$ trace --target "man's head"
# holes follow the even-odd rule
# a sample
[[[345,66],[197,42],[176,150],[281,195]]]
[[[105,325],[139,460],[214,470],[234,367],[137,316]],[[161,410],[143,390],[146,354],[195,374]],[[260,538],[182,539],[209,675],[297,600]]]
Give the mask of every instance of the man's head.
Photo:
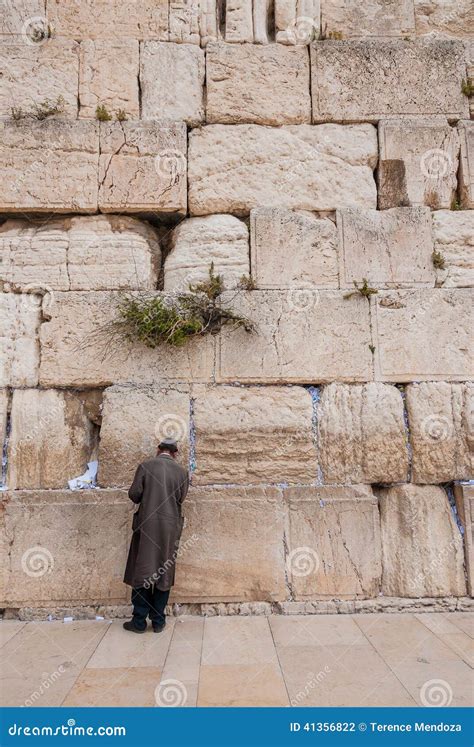
[[[169,438],[163,439],[160,443],[158,447],[158,454],[167,454],[175,458],[177,457],[178,453],[178,447],[177,443],[174,439]]]

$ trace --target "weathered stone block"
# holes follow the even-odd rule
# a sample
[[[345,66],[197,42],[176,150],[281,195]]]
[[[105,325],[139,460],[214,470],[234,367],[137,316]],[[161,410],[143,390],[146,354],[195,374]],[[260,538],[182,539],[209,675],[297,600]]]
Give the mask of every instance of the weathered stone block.
[[[457,512],[464,529],[464,540],[465,560],[467,576],[467,583],[469,594],[474,597],[474,485],[465,483],[459,483],[454,486],[454,492]]]
[[[41,297],[33,294],[20,295],[9,293],[0,293],[0,387],[14,386],[19,387],[36,386],[38,381],[39,352],[38,335],[38,330],[40,323]]]
[[[246,215],[254,206],[281,207],[311,210],[332,210],[337,207],[357,205],[364,207],[375,207],[376,195],[373,173],[377,158],[377,145],[375,129],[370,125],[341,126],[336,123],[318,126],[302,125],[268,128],[255,125],[213,125],[190,132],[189,165],[189,208],[191,213],[197,215],[220,212]]]
[[[434,209],[450,208],[456,192],[459,157],[459,137],[456,130],[450,127],[444,119],[390,120],[379,122],[380,157],[378,174],[379,188],[379,210],[399,206],[426,205]]]
[[[230,0],[226,3],[225,12],[225,40],[228,42],[236,42],[240,43],[253,41],[253,0]]]
[[[7,484],[10,489],[67,488],[67,481],[85,472],[88,461],[97,457],[95,453],[97,434],[87,412],[86,394],[48,390],[14,390],[11,413],[11,433],[9,442]]]
[[[383,116],[444,114],[454,119],[467,115],[468,103],[461,90],[462,81],[465,76],[465,52],[462,42],[438,39],[415,41],[366,39],[354,41],[318,41],[311,46],[311,84],[313,103],[313,122],[335,120],[343,121],[378,120]]]
[[[48,0],[48,18],[58,35],[75,39],[100,39],[123,38],[168,40],[168,22],[169,4],[168,0],[124,0],[112,3],[108,0],[91,0],[85,4],[82,0]]]
[[[470,384],[451,384],[443,382],[427,382],[409,385],[406,390],[406,398],[413,458],[413,481],[419,483],[438,483],[447,482],[457,479],[469,479],[474,473],[474,386]]]
[[[415,17],[417,34],[439,33],[447,36],[472,38],[472,29],[474,25],[474,9],[470,0],[414,0]]]
[[[258,208],[251,211],[250,221],[251,239],[251,256],[252,276],[258,288],[266,289],[303,288],[338,288],[338,257],[337,234],[335,223],[329,219],[318,219],[313,214],[274,208]]]
[[[221,332],[217,368],[218,381],[307,383],[313,381],[322,382],[335,380],[346,381],[366,381],[372,378],[370,343],[369,306],[363,297],[343,298],[343,293],[332,291],[295,290],[286,293],[275,291],[254,291],[240,295],[234,304],[236,309],[255,322],[257,330],[254,334],[248,334],[242,330]]]
[[[169,40],[173,42],[200,44],[205,47],[209,40],[216,40],[218,33],[218,17],[216,0],[173,0],[169,7]]]
[[[249,242],[248,229],[245,223],[231,215],[224,214],[186,219],[173,230],[171,238],[171,250],[166,259],[164,269],[164,290],[188,290],[188,285],[208,279],[212,262],[215,273],[222,275],[226,289],[237,286],[243,275],[248,276],[250,272],[249,263]]]
[[[264,45],[212,43],[208,45],[206,58],[207,110],[206,120],[211,123],[243,123],[247,122],[266,125],[297,124],[311,121],[311,105],[309,87],[309,59],[306,47],[286,47],[280,44],[268,44]]]
[[[104,212],[124,211],[129,213],[148,211],[161,214],[186,212],[186,149],[187,145],[186,124],[177,122],[159,123],[144,122],[138,123],[126,122],[102,124],[100,133],[101,151],[99,162],[99,208]]]
[[[433,212],[433,229],[434,249],[441,254],[445,264],[445,268],[436,270],[437,284],[446,287],[474,287],[474,210],[446,211],[441,210]]]
[[[2,533],[8,552],[2,560],[3,578],[1,597],[3,606],[15,607],[25,603],[40,606],[63,602],[68,604],[101,602],[108,603],[127,601],[127,589],[122,582],[133,507],[125,492],[92,490],[74,492],[70,491],[39,491],[17,491],[3,494]]]
[[[151,289],[156,288],[161,252],[155,232],[148,224],[133,218],[118,216],[95,216],[51,220],[44,224],[21,220],[7,220],[0,228],[0,280],[22,290],[43,289],[47,291],[50,304],[54,301],[51,290],[88,290],[144,288]]]
[[[424,290],[386,291],[372,297],[372,323],[375,336],[375,348],[376,378],[385,381],[442,380],[457,381],[472,377],[472,349],[471,345],[472,311],[470,292],[466,289],[448,290]]]
[[[29,120],[15,121],[0,121],[0,169],[2,173],[0,188],[0,210],[8,213],[29,212],[93,212],[97,210],[97,175],[99,151],[98,124],[94,122],[48,119],[44,121]]]
[[[398,597],[427,597],[462,596],[466,594],[464,571],[462,539],[449,505],[448,497],[442,488],[435,486],[423,486],[410,484],[397,486],[380,490],[380,505],[383,573],[382,578],[382,591],[384,595]]]
[[[275,0],[275,9],[274,7],[276,41],[283,44],[294,45],[305,45],[310,43],[314,39],[319,37],[320,31],[320,18],[321,14],[320,5],[320,0]]]
[[[289,505],[289,517],[288,556],[286,560],[287,573],[295,599],[336,597],[341,598],[370,598],[378,595],[381,575],[381,553],[379,517],[376,498],[369,487],[363,486],[348,487],[294,487],[284,492]]]
[[[115,292],[55,293],[54,303],[49,310],[50,320],[41,324],[41,366],[40,379],[43,387],[68,386],[107,386],[114,383],[136,383],[140,384],[163,383],[170,381],[209,381],[214,369],[214,339],[202,338],[188,342],[181,348],[162,346],[153,350],[138,343],[132,344],[120,339],[111,339],[106,327],[117,315],[116,306],[119,296]]]
[[[372,0],[362,4],[355,0],[321,0],[321,22],[324,33],[329,36],[334,33],[341,34],[344,39],[351,37],[399,37],[414,32],[415,20],[413,6],[413,0]]]
[[[280,490],[272,487],[263,488],[225,487],[219,488],[192,488],[184,503],[185,525],[180,545],[180,554],[177,561],[176,578],[172,601],[275,601],[287,599],[283,544],[284,522],[284,509]]]
[[[310,393],[301,387],[202,387],[193,392],[196,441],[196,470],[193,476],[194,484],[231,483],[299,483],[314,482],[317,476],[317,462],[312,430],[312,402]]]
[[[464,121],[458,127],[461,147],[460,166],[460,185],[461,203],[464,208],[474,208],[474,122]]]
[[[117,486],[130,486],[139,463],[155,455],[158,444],[163,438],[172,437],[178,441],[180,450],[179,461],[187,468],[189,433],[190,403],[189,388],[185,386],[178,386],[168,389],[153,387],[114,386],[105,390],[103,400],[99,452],[99,484],[104,487]]]
[[[363,278],[367,278],[370,284],[378,288],[397,287],[411,287],[415,285],[425,285],[433,287],[435,280],[435,273],[432,261],[431,213],[428,208],[417,207],[413,208],[397,208],[381,211],[352,208],[337,210],[337,221],[340,251],[339,262],[341,287],[353,287],[354,281],[361,282]]]
[[[2,445],[2,450],[5,439],[7,424],[8,407],[9,403],[9,397],[7,389],[0,389],[0,442]]]
[[[400,391],[395,387],[378,383],[369,383],[361,386],[333,384],[323,388],[318,413],[318,444],[323,483],[384,483],[406,481],[408,472],[408,448],[405,428],[403,402]]]
[[[24,116],[36,113],[36,107],[55,105],[61,96],[62,116],[77,118],[77,85],[79,65],[78,56],[78,46],[76,42],[67,40],[51,40],[44,44],[29,44],[20,36],[0,37],[0,68],[2,72],[0,79],[0,117],[10,117],[13,109],[20,110]]]
[[[0,35],[21,35],[26,43],[32,43],[36,37],[35,30],[42,27],[39,19],[44,19],[46,11],[45,4],[45,0],[3,0],[2,7],[2,14],[0,17]]]
[[[139,62],[139,42],[134,39],[86,39],[80,43],[80,66],[79,87],[80,117],[95,118],[97,105],[103,105],[111,116],[115,116],[117,112],[121,110],[129,117],[138,118],[140,113],[138,84]]]
[[[140,81],[142,93],[142,115],[144,119],[159,119],[182,120],[194,127],[204,120],[204,107],[203,90],[205,78],[205,61],[204,52],[194,44],[178,44],[150,41],[142,44],[140,63]]]

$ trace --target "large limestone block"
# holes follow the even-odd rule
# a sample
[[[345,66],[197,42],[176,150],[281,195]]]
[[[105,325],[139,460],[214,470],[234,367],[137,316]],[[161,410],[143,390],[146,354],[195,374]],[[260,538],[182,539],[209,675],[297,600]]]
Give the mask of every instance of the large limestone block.
[[[2,445],[2,451],[6,435],[7,423],[7,416],[8,412],[9,400],[8,391],[5,389],[0,389],[0,442]]]
[[[173,590],[173,601],[281,601],[288,597],[285,581],[284,546],[284,509],[280,490],[273,487],[224,487],[220,488],[192,488],[184,504],[185,525],[181,539],[176,571],[176,585]]]
[[[354,281],[359,282],[364,278],[368,279],[371,286],[382,288],[411,287],[415,285],[433,286],[435,281],[435,272],[432,261],[431,213],[428,208],[415,207],[411,208],[395,208],[382,211],[349,208],[337,210],[337,222],[340,248],[339,261],[341,287],[353,287]]]
[[[320,0],[275,0],[274,8],[276,41],[283,44],[292,45],[307,45],[314,39],[319,37],[320,31],[320,19],[321,13]]]
[[[210,381],[214,367],[214,338],[201,338],[187,342],[185,346],[177,348],[168,345],[150,349],[139,343],[128,343],[122,339],[111,339],[107,325],[117,317],[116,305],[121,295],[113,292],[57,292],[54,298],[54,303],[48,311],[50,319],[41,325],[41,365],[40,378],[42,387],[69,386],[108,386],[114,383],[165,383],[169,381]]]
[[[169,41],[174,42],[200,44],[205,47],[209,40],[217,39],[218,33],[218,12],[216,0],[173,0],[169,7]]]
[[[462,42],[437,39],[412,41],[364,39],[360,40],[335,42],[331,40],[316,42],[311,46],[312,93],[313,101],[313,121],[337,120],[342,121],[378,120],[382,117],[405,115],[419,115],[442,114],[454,119],[467,115],[468,102],[461,89],[462,81],[465,76],[465,52]]]
[[[196,484],[229,483],[306,483],[315,481],[317,474],[317,462],[312,430],[312,400],[309,392],[301,387],[240,387],[220,386],[216,387],[200,387],[193,393],[196,442],[196,470],[192,479]]]
[[[474,388],[472,384],[453,384],[442,382],[426,382],[407,386],[406,397],[412,452],[412,480],[418,483],[440,483],[460,479],[470,479],[474,474]]]
[[[335,223],[329,219],[319,219],[309,212],[297,212],[276,208],[255,208],[250,215],[252,277],[257,287],[263,289],[338,288],[338,243]]]
[[[102,424],[100,434],[99,459],[99,484],[104,487],[123,486],[127,487],[131,484],[137,466],[144,460],[155,456],[158,443],[164,438],[173,437],[178,441],[180,449],[179,461],[187,468],[189,436],[190,405],[189,388],[184,386],[178,386],[171,388],[116,386],[105,389],[102,409]]]
[[[474,287],[474,210],[446,211],[441,210],[433,212],[433,229],[434,249],[441,254],[444,260],[445,268],[437,270],[437,283],[445,287]]]
[[[295,600],[333,597],[342,598],[370,598],[378,595],[381,575],[381,554],[379,516],[376,499],[369,486],[348,487],[300,487],[290,488],[284,493],[289,506],[289,517],[288,554],[286,564],[289,581]]]
[[[38,490],[34,491],[17,491],[3,494],[2,533],[8,551],[2,561],[3,572],[1,597],[3,606],[15,607],[25,604],[38,606],[59,606],[65,602],[67,606],[94,603],[112,604],[127,601],[127,588],[123,583],[124,561],[127,551],[133,505],[124,491],[60,491]]]
[[[321,26],[327,37],[333,34],[342,34],[343,38],[372,36],[379,37],[398,37],[414,32],[415,20],[413,6],[413,0],[372,0],[362,3],[357,0],[321,0]]]
[[[86,3],[82,0],[48,0],[47,6],[48,18],[58,35],[75,39],[104,39],[123,38],[168,40],[168,22],[169,4],[168,0],[121,0],[115,3],[108,0],[90,0]]]
[[[373,173],[377,158],[377,142],[374,128],[367,124],[348,126],[328,124],[318,126],[300,125],[269,128],[253,125],[213,125],[190,132],[189,159],[189,209],[194,216],[225,211],[241,215],[260,205],[310,210],[331,210],[343,206],[375,207],[376,195]]]
[[[225,40],[228,42],[252,42],[254,39],[253,26],[253,0],[227,0],[225,8]]]
[[[101,152],[99,162],[99,207],[102,212],[114,212],[119,211],[129,213],[149,211],[162,214],[181,213],[186,212],[186,151],[187,145],[186,124],[179,122],[156,123],[148,122],[120,122],[102,125],[100,134]]]
[[[416,28],[417,34],[439,33],[446,36],[471,38],[474,25],[474,9],[471,0],[414,0]]]
[[[80,117],[95,118],[97,105],[103,105],[112,116],[120,110],[132,118],[138,118],[140,113],[138,80],[139,66],[139,42],[134,39],[88,39],[81,42],[80,47],[80,66],[79,87]]]
[[[250,275],[249,258],[249,233],[246,224],[234,216],[225,214],[186,219],[173,230],[171,238],[171,250],[166,259],[164,269],[164,290],[188,290],[188,286],[208,279],[211,266],[213,262],[215,274],[221,274],[226,288],[233,288],[237,286],[242,277]]]
[[[33,43],[35,29],[38,28],[38,19],[44,19],[46,10],[46,0],[3,0],[2,5],[2,12],[0,16],[0,35],[22,35],[23,41]]]
[[[86,216],[63,219],[55,219],[42,224],[17,219],[7,220],[0,228],[0,282],[7,283],[21,290],[45,289],[49,303],[54,303],[53,290],[156,289],[161,253],[156,234],[149,224],[129,217],[117,216]]]
[[[149,41],[142,44],[140,60],[140,81],[142,96],[142,118],[147,119],[159,119],[182,120],[193,127],[204,120],[204,104],[203,93],[205,77],[205,61],[204,52],[194,44],[177,44],[162,42]]]
[[[41,297],[34,294],[24,294],[0,293],[0,387],[14,386],[19,387],[36,386],[38,381],[39,354],[38,333],[41,311]]]
[[[460,187],[461,203],[464,208],[474,208],[474,122],[464,121],[458,127],[460,138],[461,147],[460,170]]]
[[[318,410],[318,437],[319,455],[323,483],[384,483],[405,481],[408,473],[408,449],[404,418],[403,400],[400,391],[395,387],[378,383],[369,383],[362,385],[349,385],[331,384],[323,389]]]
[[[97,440],[94,425],[88,416],[86,394],[48,390],[27,389],[14,391],[11,412],[11,431],[8,454],[8,464],[7,483],[9,489],[66,488],[69,480],[85,471],[88,461],[97,456],[94,452]]]
[[[97,176],[99,153],[98,124],[94,122],[49,119],[42,121],[31,120],[11,121],[0,121],[0,167],[2,178],[0,185],[0,210],[11,213],[26,212],[95,212],[97,208]]]
[[[206,82],[207,86],[207,121],[213,123],[243,123],[248,122],[267,125],[297,124],[311,121],[311,104],[309,86],[309,60],[307,50],[304,46],[289,47],[279,44],[268,45],[212,43],[207,48]]]
[[[28,44],[21,36],[10,37],[0,37],[0,68],[2,72],[0,76],[0,117],[10,117],[13,108],[20,109],[24,115],[35,113],[37,106],[49,104],[54,105],[62,96],[62,116],[77,118],[77,85],[79,65],[77,43],[73,41],[52,39],[47,44]]]
[[[251,335],[242,330],[221,332],[218,354],[217,371],[218,381],[307,383],[312,381],[323,382],[336,380],[343,381],[366,381],[372,378],[371,345],[368,302],[362,297],[343,298],[343,293],[335,291],[299,290],[284,292],[259,290],[242,294],[235,300],[234,307],[256,323],[257,331]]]
[[[375,339],[376,376],[378,380],[400,382],[418,380],[436,380],[461,381],[472,377],[473,371],[472,363],[473,357],[471,334],[473,321],[470,291],[466,289],[449,290],[450,289],[386,291],[372,297],[372,323]]]
[[[410,484],[396,486],[380,490],[380,504],[383,571],[382,582],[383,595],[398,597],[428,597],[461,596],[466,595],[462,538],[452,513],[446,492],[438,486],[423,486]]]
[[[454,486],[454,493],[457,511],[460,520],[464,529],[464,538],[465,560],[467,576],[467,584],[470,595],[474,597],[474,485],[471,483],[459,483]]]
[[[431,120],[425,119],[389,120],[379,122],[380,157],[378,173],[379,189],[379,208],[383,209],[400,206],[426,205],[434,209],[450,208],[456,192],[459,157],[459,137],[456,130],[448,125],[446,120],[435,118]]]

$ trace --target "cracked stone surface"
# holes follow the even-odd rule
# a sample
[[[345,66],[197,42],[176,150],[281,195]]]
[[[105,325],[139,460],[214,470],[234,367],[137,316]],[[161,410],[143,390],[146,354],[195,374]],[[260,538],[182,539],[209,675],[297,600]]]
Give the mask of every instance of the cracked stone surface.
[[[414,32],[415,22],[413,0],[371,0],[362,4],[355,0],[321,0],[321,24],[326,34],[333,32],[338,32],[346,39],[352,37],[400,37]]]
[[[97,0],[85,3],[74,0],[47,0],[48,19],[54,27],[58,35],[75,39],[120,39],[127,38],[168,40],[168,0],[141,0],[139,4],[134,0],[123,0],[111,3],[110,0]]]
[[[38,380],[39,355],[38,332],[40,321],[41,297],[33,293],[20,295],[11,293],[0,293],[0,387],[14,386],[19,387],[37,386]]]
[[[458,127],[461,146],[460,169],[460,187],[461,201],[463,208],[474,208],[474,126],[472,122],[464,121]]]
[[[8,390],[6,389],[0,389],[0,442],[2,445],[2,450],[6,435],[7,419],[9,399]]]
[[[474,23],[474,9],[470,0],[414,0],[416,27],[417,34],[437,33],[447,36],[472,38],[472,30]]]
[[[80,117],[89,118],[95,118],[97,105],[104,106],[110,115],[115,118],[118,111],[123,111],[129,118],[139,118],[140,111],[138,78],[139,68],[139,41],[134,39],[86,39],[80,45],[80,68],[79,87]]]
[[[434,250],[440,253],[446,266],[436,270],[437,284],[444,287],[474,287],[474,210],[447,211],[439,210],[432,213]]]

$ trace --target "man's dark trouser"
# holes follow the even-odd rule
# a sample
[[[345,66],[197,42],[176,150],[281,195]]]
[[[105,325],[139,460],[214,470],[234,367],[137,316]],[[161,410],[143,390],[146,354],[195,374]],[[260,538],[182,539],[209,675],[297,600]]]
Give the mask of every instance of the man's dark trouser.
[[[139,588],[133,588],[131,598],[133,609],[133,621],[137,629],[145,629],[147,624],[147,616],[149,616],[153,624],[161,626],[165,623],[165,608],[169,598],[170,590],[163,591],[157,590],[155,583],[148,588],[143,587]]]

